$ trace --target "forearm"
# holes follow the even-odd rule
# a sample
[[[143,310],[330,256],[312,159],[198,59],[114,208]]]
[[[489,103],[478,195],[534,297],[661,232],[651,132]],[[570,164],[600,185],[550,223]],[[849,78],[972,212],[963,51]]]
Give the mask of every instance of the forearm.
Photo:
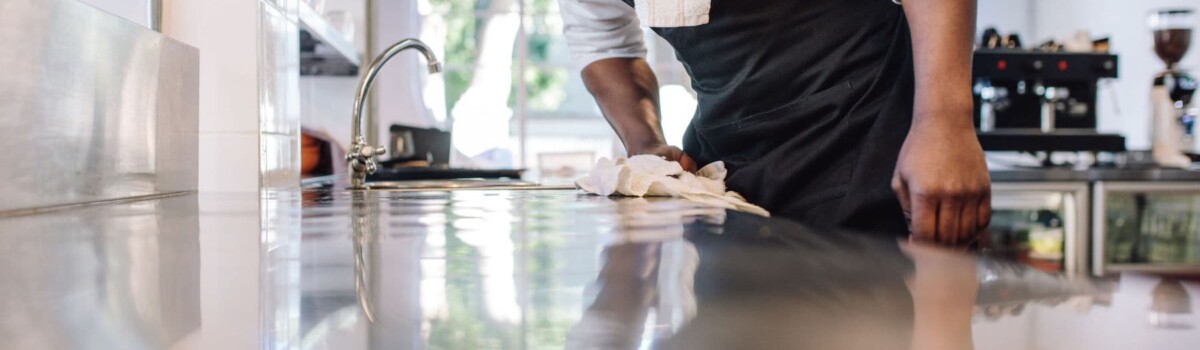
[[[976,0],[903,0],[903,6],[910,28],[913,46],[915,82],[914,127],[932,125],[973,129],[971,85],[971,67]]]
[[[974,132],[971,89],[972,40],[975,20],[975,0],[903,0],[903,6],[911,32],[915,81],[914,110],[912,124],[899,155],[892,185],[909,220],[913,238],[950,245],[968,244],[978,238],[977,232],[987,227],[991,217],[989,176],[983,151]]]
[[[617,134],[631,155],[651,146],[665,144],[659,117],[658,84],[654,74],[644,59],[638,58],[610,58],[597,61],[584,68],[582,74],[584,82],[589,91],[595,98],[604,116]]]

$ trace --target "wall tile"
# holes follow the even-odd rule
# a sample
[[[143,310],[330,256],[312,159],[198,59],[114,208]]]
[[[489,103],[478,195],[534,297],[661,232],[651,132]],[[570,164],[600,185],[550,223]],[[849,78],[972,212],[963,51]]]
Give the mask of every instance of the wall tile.
[[[235,134],[201,133],[200,138],[200,165],[201,171],[199,181],[201,191],[212,192],[243,192],[258,191],[259,185],[259,169],[260,147],[258,134]]]
[[[304,76],[299,80],[300,95],[301,123],[306,131],[315,133],[329,141],[333,142],[343,149],[348,149],[350,144],[352,131],[351,124],[352,110],[359,79],[355,77]]]
[[[201,48],[200,191],[254,191],[298,182],[299,162],[299,32],[296,23],[297,0],[181,0],[167,2],[164,17],[167,34]],[[265,137],[271,141],[261,142],[261,135],[274,135]]]
[[[295,188],[299,186],[300,176],[300,152],[299,137],[292,135],[287,135],[263,133],[260,138],[260,145],[261,153],[260,157],[261,189],[268,190]]]
[[[164,34],[198,48],[200,53],[200,133],[258,133],[257,104],[257,67],[256,56],[258,41],[255,32],[258,25],[258,1],[232,0],[185,0],[181,1],[164,1]]]
[[[288,121],[288,132],[299,136],[300,130],[301,108],[300,85],[300,29],[296,24],[289,22],[285,32],[287,36],[284,40],[284,50],[280,59],[280,69],[284,71],[288,80],[285,86],[286,101],[285,116]]]
[[[163,26],[166,35],[199,48],[200,52],[199,102],[200,160],[199,182],[201,192],[232,192],[241,191],[254,192],[258,191],[259,156],[258,61],[259,42],[257,33],[260,15],[259,2],[242,0],[164,0]]]
[[[265,190],[297,187],[299,183],[300,164],[299,153],[300,118],[299,111],[299,34],[297,26],[292,22],[277,8],[265,0],[260,4],[259,51],[259,129],[261,133],[259,146],[260,154],[259,161],[260,189]]]
[[[264,3],[260,5],[259,48],[258,58],[259,76],[258,82],[259,106],[259,131],[272,133],[298,135],[299,131],[298,97],[299,63],[298,30],[296,25],[288,21],[278,9]]]
[[[274,7],[284,14],[289,22],[297,22],[297,15],[298,5],[301,0],[259,0],[263,3]]]

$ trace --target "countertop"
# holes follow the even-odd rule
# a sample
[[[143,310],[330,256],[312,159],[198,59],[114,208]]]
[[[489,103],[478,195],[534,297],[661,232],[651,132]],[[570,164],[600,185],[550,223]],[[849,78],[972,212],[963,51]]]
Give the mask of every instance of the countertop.
[[[1125,182],[1200,182],[1200,171],[1184,169],[1164,168],[1125,169],[1117,168],[1096,168],[1081,170],[1066,168],[1033,168],[1012,167],[1008,168],[993,169],[989,172],[991,180],[995,182],[1089,182],[1102,181]]]
[[[987,257],[902,242],[880,235],[814,229],[782,219],[769,219],[671,200],[615,199],[583,195],[573,190],[414,192],[308,190],[246,194],[191,195],[0,218],[0,349],[552,349],[569,348],[752,349],[762,348],[859,349],[941,348],[1012,349],[1200,349],[1200,318],[1190,303],[1200,295],[1200,283],[1137,275],[1101,280],[1044,273]]]

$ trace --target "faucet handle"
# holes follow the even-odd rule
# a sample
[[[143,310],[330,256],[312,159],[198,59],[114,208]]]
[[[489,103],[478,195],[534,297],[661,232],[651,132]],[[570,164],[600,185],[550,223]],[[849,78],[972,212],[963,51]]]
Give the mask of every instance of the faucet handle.
[[[352,153],[357,153],[363,158],[373,158],[377,156],[385,155],[387,151],[385,147],[372,147],[368,145],[364,144],[359,144],[354,147],[357,151]]]
[[[386,147],[373,147],[363,142],[357,142],[352,145],[350,152],[346,154],[345,159],[350,167],[353,171],[368,174],[374,173],[377,169],[377,163],[374,158],[387,153]]]
[[[365,184],[365,179],[367,175],[375,173],[378,169],[378,164],[375,159],[376,156],[386,154],[386,148],[382,147],[374,147],[367,144],[364,141],[360,140],[353,143],[350,150],[346,154],[345,159],[350,170],[351,176],[351,189],[364,189],[368,187]]]

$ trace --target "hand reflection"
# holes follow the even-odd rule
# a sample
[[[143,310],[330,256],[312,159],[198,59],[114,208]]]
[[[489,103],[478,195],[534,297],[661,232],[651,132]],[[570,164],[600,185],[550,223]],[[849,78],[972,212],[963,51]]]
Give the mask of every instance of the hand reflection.
[[[906,278],[906,282],[912,294],[914,314],[914,323],[912,349],[973,349],[971,333],[971,320],[979,285],[976,276],[976,265],[974,259],[961,252],[950,251],[921,243],[901,244],[901,249],[910,256],[916,267],[913,274]]]
[[[604,250],[605,264],[601,271],[597,282],[602,286],[592,307],[595,311],[617,314],[627,314],[640,310],[644,310],[654,299],[658,260],[661,244],[657,243],[635,243],[631,244],[622,244],[609,247]]]
[[[814,230],[786,220],[760,218],[729,212],[718,221],[704,220],[685,226],[684,238],[614,244],[603,251],[604,265],[598,277],[596,298],[569,334],[567,349],[638,349],[651,314],[656,334],[649,347],[663,349],[790,349],[801,348],[826,349],[971,349],[971,317],[977,286],[973,261],[964,254],[850,233]],[[678,245],[693,251],[694,263],[673,263],[669,253]],[[679,302],[673,307],[666,299],[691,300],[691,311],[672,313],[689,302]]]
[[[628,243],[607,247],[603,252],[605,264],[596,282],[599,287],[595,300],[585,313],[580,322],[569,332],[566,349],[634,349],[640,344],[649,309],[657,297],[657,269],[661,244],[657,243]]]

